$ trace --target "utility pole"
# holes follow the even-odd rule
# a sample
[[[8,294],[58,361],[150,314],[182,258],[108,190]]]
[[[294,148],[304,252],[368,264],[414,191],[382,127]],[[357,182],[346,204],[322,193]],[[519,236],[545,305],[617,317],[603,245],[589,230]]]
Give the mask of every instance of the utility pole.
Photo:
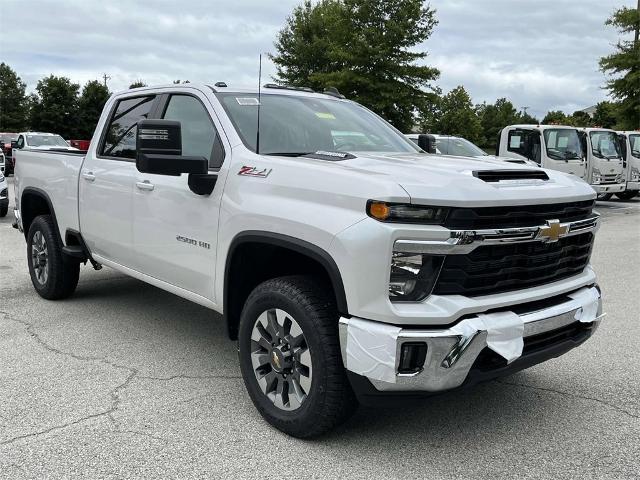
[[[107,87],[107,81],[111,79],[112,78],[105,73],[103,73],[102,79],[103,77],[104,86]]]
[[[638,43],[640,39],[640,17],[637,24],[636,22],[635,35],[635,41],[634,46],[638,47]],[[640,16],[640,0],[638,0],[637,7],[637,14],[639,18]]]

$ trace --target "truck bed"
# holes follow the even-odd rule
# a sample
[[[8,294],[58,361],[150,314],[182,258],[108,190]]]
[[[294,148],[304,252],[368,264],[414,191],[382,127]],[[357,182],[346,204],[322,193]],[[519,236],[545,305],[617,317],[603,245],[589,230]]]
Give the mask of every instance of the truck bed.
[[[79,175],[86,153],[82,151],[52,151],[28,149],[17,150],[15,155],[16,165],[15,177],[16,195],[16,205],[19,206],[20,198],[23,192],[23,185],[30,189],[38,189],[45,193],[51,202],[62,238],[67,229],[79,230],[78,199],[78,183]]]

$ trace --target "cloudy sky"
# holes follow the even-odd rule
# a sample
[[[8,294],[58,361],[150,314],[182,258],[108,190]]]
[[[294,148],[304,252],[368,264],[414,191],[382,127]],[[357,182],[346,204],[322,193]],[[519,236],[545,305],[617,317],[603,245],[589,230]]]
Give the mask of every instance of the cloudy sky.
[[[176,79],[204,82],[224,81],[238,85],[256,84],[258,53],[273,51],[273,39],[288,15],[299,0],[1,0],[3,27],[0,31],[0,59],[13,67],[32,90],[38,79],[51,73],[67,76],[79,84],[108,74],[110,90],[123,89],[138,78],[149,84],[167,83]],[[607,94],[601,88],[606,78],[598,70],[598,58],[611,52],[618,36],[612,28],[604,26],[604,22],[614,9],[623,5],[634,6],[637,0],[431,0],[430,5],[436,9],[439,22],[431,38],[419,47],[429,53],[428,63],[442,70],[438,84],[445,92],[462,83],[478,103],[508,96],[518,108],[527,106],[532,114],[542,117],[548,109],[560,109],[569,112],[592,105],[604,99]],[[21,21],[9,21],[11,12],[20,12]],[[265,65],[266,74],[273,73],[273,65]]]

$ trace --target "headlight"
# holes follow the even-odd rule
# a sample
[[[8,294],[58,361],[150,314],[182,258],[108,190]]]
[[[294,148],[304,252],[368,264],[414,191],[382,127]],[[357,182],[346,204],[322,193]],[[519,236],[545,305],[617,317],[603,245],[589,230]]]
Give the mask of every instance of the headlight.
[[[592,172],[592,183],[595,184],[599,184],[601,180],[601,172],[597,169],[594,168]]]
[[[401,223],[424,224],[441,224],[444,220],[448,212],[447,208],[435,206],[427,206],[407,204],[391,203],[369,200],[367,203],[367,214],[371,217],[382,222]]]
[[[636,168],[632,168],[631,173],[631,181],[640,181],[640,170],[639,170]]]
[[[616,176],[616,183],[623,183],[624,181],[623,175],[621,174],[620,174]]]
[[[392,302],[403,302],[401,301],[414,302],[421,301],[429,295],[433,289],[443,263],[445,257],[425,254],[421,254],[398,252],[394,251],[392,255],[391,267],[389,283],[389,297]]]

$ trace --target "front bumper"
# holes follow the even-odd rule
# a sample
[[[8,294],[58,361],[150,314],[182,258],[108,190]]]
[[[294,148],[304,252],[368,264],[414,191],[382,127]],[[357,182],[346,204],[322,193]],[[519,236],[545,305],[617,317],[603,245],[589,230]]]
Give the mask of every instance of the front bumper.
[[[607,193],[616,193],[624,191],[626,188],[626,183],[621,183],[619,184],[592,184],[591,186],[598,194]]]
[[[626,185],[626,190],[635,191],[636,191],[640,190],[640,181],[628,181]]]
[[[472,370],[483,369],[484,377],[491,378],[493,368],[497,375],[512,363],[521,365],[529,360],[527,367],[545,360],[542,350],[551,349],[559,355],[579,344],[591,335],[603,317],[600,290],[594,286],[583,288],[547,301],[515,306],[508,310],[468,316],[453,326],[444,329],[404,328],[356,318],[340,318],[339,329],[343,360],[347,370],[367,379],[376,393],[419,392],[439,392],[462,386],[467,380]],[[402,348],[404,343],[425,343],[427,349],[424,364],[414,373],[398,373]],[[564,350],[558,350],[559,343],[569,341],[575,342]],[[541,359],[531,363],[532,358]]]

